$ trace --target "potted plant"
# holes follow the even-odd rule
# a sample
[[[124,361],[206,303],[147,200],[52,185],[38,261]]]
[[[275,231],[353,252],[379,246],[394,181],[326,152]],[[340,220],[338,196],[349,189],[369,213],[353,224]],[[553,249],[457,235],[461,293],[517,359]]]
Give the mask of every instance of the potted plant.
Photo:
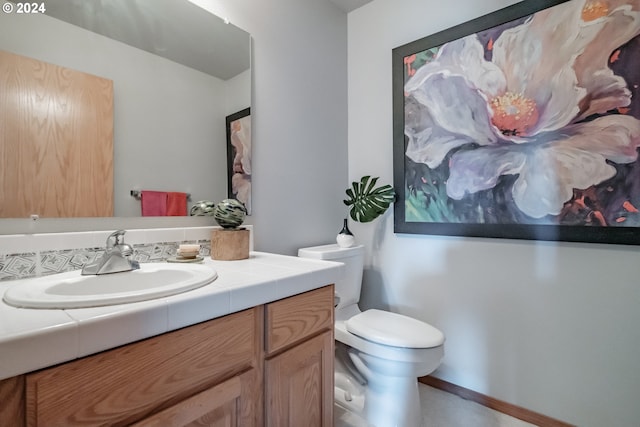
[[[364,223],[371,222],[379,216],[383,214],[395,200],[395,191],[389,184],[375,187],[379,177],[372,178],[368,175],[362,177],[359,182],[357,181],[352,182],[352,186],[345,191],[349,199],[343,200],[344,204],[349,207],[349,214],[353,221]],[[350,247],[355,243],[355,239],[347,225],[347,220],[345,217],[343,227],[337,237],[337,242],[340,247]]]

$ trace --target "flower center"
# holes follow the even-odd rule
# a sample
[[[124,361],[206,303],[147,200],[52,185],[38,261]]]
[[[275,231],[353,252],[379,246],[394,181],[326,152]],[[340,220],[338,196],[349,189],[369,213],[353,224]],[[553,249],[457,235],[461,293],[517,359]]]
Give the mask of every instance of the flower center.
[[[505,135],[511,136],[526,135],[529,129],[537,123],[539,116],[536,104],[532,99],[525,98],[522,94],[518,94],[511,92],[507,92],[503,95],[494,97],[490,102],[491,107],[493,111],[492,123]]]
[[[582,13],[582,17],[583,21],[587,22],[592,21],[604,16],[608,15],[609,10],[607,4],[601,1],[594,1],[587,2],[583,8]]]

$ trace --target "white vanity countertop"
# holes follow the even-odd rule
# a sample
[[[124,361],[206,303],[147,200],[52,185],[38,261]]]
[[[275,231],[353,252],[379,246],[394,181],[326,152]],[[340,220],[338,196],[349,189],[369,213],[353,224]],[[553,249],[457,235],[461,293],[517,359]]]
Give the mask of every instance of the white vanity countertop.
[[[251,252],[250,259],[234,261],[216,261],[206,257],[204,264],[212,267],[218,272],[218,278],[212,283],[200,288],[173,296],[135,303],[89,308],[60,310],[15,308],[1,301],[4,291],[19,281],[0,282],[0,380],[64,362],[177,329],[311,290],[336,282],[343,274],[344,265],[340,263],[258,252]]]

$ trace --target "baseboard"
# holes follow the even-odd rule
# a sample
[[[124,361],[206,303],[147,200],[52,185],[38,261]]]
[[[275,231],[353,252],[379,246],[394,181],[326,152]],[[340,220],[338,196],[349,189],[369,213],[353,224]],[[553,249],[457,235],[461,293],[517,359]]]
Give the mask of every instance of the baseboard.
[[[530,423],[540,427],[576,427],[571,424],[543,415],[521,407],[499,400],[431,376],[425,376],[418,379],[420,383],[439,389],[472,401],[497,411]]]

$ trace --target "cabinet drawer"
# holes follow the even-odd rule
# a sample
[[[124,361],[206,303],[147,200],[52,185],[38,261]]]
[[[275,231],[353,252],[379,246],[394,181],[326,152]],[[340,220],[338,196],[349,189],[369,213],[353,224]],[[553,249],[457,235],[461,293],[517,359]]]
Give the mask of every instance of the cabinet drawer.
[[[334,322],[334,286],[330,285],[318,289],[271,303],[266,305],[266,351],[268,356],[326,330],[332,330]]]
[[[259,366],[258,358],[262,331],[259,322],[263,313],[262,308],[254,308],[152,338],[27,375],[26,388],[27,426],[38,426],[128,425],[155,411],[172,405],[223,380],[250,368]]]

